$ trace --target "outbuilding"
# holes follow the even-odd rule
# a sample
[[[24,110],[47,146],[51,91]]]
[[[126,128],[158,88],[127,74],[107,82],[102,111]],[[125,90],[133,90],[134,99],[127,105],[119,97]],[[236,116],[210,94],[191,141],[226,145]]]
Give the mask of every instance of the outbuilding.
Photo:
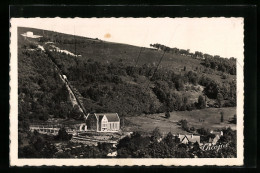
[[[178,138],[179,138],[181,143],[188,144],[189,142],[193,143],[198,142],[196,143],[200,144],[200,136],[191,134],[192,135],[182,135],[178,134]]]

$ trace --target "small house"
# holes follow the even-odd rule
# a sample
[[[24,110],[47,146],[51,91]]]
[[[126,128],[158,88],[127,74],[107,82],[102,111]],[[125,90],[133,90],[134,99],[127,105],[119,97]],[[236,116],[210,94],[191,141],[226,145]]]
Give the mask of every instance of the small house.
[[[178,138],[179,138],[181,143],[188,144],[189,142],[193,143],[198,142],[199,145],[200,143],[200,136],[198,135],[192,135],[194,134],[188,135],[180,135],[179,133]]]
[[[106,132],[116,132],[120,130],[120,119],[117,113],[90,113],[85,117],[86,121],[87,129],[89,131]]]
[[[213,145],[216,145],[221,136],[223,136],[223,131],[218,132],[214,132],[213,130],[211,131],[210,132],[210,133],[215,135],[215,136],[212,140],[212,138],[209,139],[209,143]]]

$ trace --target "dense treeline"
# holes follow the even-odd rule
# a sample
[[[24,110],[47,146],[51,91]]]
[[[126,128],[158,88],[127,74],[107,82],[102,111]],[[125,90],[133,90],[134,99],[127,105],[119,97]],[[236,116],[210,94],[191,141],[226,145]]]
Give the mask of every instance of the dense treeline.
[[[163,138],[158,128],[156,128],[150,136],[143,136],[137,132],[133,133],[130,137],[128,136],[120,140],[117,146],[118,157],[123,158],[192,158],[196,157],[203,158],[232,158],[236,157],[236,132],[229,128],[223,130],[223,133],[216,145],[227,144],[227,147],[219,150],[215,150],[203,151],[200,147],[198,143],[191,143],[185,144],[181,143],[177,136],[173,136],[170,132]]]
[[[158,127],[152,131],[151,135],[145,136],[138,132],[134,132],[134,133],[121,139],[115,148],[113,148],[112,144],[100,143],[96,146],[85,146],[82,144],[79,146],[69,142],[59,150],[54,144],[64,139],[64,137],[60,139],[62,129],[60,130],[59,135],[55,136],[42,135],[37,132],[27,134],[28,143],[31,144],[19,148],[18,158],[79,158],[106,158],[108,153],[115,151],[117,151],[117,157],[120,158],[192,158],[196,157],[201,158],[235,158],[237,153],[236,146],[236,132],[229,128],[227,129],[222,129],[223,133],[216,145],[227,145],[219,150],[214,149],[214,150],[203,151],[198,143],[193,143],[183,144],[177,136],[173,136],[170,132],[164,137],[162,135]],[[214,138],[214,135],[202,129],[198,129],[202,136],[202,142],[207,143],[210,138]],[[65,131],[63,136],[67,136]]]
[[[195,53],[190,52],[190,49],[184,50],[186,49],[172,48],[171,48],[167,46],[161,44],[155,43],[157,44],[150,44],[150,46],[155,48],[159,50],[162,50],[169,53],[180,55],[188,56],[196,58],[203,58],[209,54],[203,54],[202,52],[196,51],[195,52]]]
[[[19,143],[18,157],[21,158],[53,158],[58,151],[58,150],[54,144],[56,142],[62,142],[66,141],[68,142],[72,137],[72,135],[69,135],[63,127],[62,127],[56,136],[52,136],[45,134],[41,134],[36,131],[32,132],[34,133],[29,132],[25,132],[22,138],[20,134],[18,139]],[[23,146],[25,142],[23,141],[27,141],[28,145]]]
[[[236,75],[236,59],[232,58],[228,59],[219,57],[220,56],[213,56],[215,57],[209,56],[207,56],[204,61],[203,65],[205,65],[207,67],[218,70],[219,71],[225,72],[230,74],[232,75]]]
[[[198,54],[196,54],[190,53],[190,50],[189,49],[185,50],[186,49],[171,48],[167,46],[161,44],[155,43],[157,44],[150,44],[150,47],[153,47],[159,50],[162,50],[166,52],[176,54],[190,56],[194,56]]]
[[[53,158],[54,154],[58,151],[56,147],[54,146],[53,142],[54,138],[53,136],[43,135],[40,134],[36,131],[33,132],[35,133],[28,132],[21,134],[19,134],[18,139],[19,143],[18,154],[18,158]],[[27,141],[28,145],[23,146],[25,142],[23,141]]]
[[[200,58],[204,59],[204,62],[201,64],[209,68],[220,71],[228,73],[232,75],[236,75],[236,59],[232,57],[230,59],[224,58],[223,58],[218,55],[213,56],[205,53],[206,54],[201,53],[203,52],[195,51],[195,53],[191,53],[189,49],[185,50],[184,49],[172,48],[166,46],[161,44],[155,43],[157,44],[150,44],[150,46],[155,48],[159,50],[163,50],[163,51],[171,53],[176,54],[194,57],[195,58]]]

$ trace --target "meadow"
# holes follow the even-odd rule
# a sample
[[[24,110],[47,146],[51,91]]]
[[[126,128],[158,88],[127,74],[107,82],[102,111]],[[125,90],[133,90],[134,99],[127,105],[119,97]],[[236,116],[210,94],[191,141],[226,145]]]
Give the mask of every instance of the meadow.
[[[140,116],[125,117],[125,126],[122,128],[127,131],[138,131],[144,133],[150,132],[158,126],[160,130],[165,136],[169,131],[173,134],[190,134],[183,130],[180,125],[177,124],[179,120],[185,119],[188,121],[188,125],[196,129],[203,128],[211,130],[216,130],[225,128],[230,127],[234,130],[236,130],[236,125],[228,122],[233,118],[236,113],[236,107],[228,108],[208,108],[200,110],[184,111],[180,111],[170,112],[171,115],[169,119],[166,119],[164,113],[155,114],[151,114]],[[220,123],[221,116],[220,112],[224,112],[224,121]]]

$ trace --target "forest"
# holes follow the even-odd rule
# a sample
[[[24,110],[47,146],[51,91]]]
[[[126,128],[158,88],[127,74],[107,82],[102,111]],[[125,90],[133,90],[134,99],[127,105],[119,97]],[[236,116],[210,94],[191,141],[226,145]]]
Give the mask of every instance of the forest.
[[[28,123],[30,122],[45,121],[52,117],[61,118],[68,118],[73,112],[73,108],[68,97],[68,92],[65,86],[60,79],[57,72],[52,63],[49,59],[47,55],[37,51],[29,51],[24,49],[19,51],[18,52],[19,59],[18,64],[18,74],[19,72],[18,81],[18,109],[19,129],[24,130],[28,129]]]
[[[150,46],[155,48],[159,50],[165,51],[170,53],[179,55],[190,56],[196,58],[203,58],[204,60],[205,61],[201,64],[212,69],[224,72],[226,72],[232,75],[236,75],[236,60],[234,57],[226,58],[221,57],[218,55],[210,55],[206,53],[198,52],[200,51],[195,51],[195,53],[191,53],[189,49],[185,50],[186,49],[171,48],[167,46],[161,44],[155,43],[157,44],[150,44]]]
[[[96,146],[86,146],[82,144],[77,144],[77,148],[73,143],[69,142],[69,137],[65,130],[60,130],[57,136],[40,135],[36,130],[34,133],[29,133],[27,137],[31,145],[19,148],[18,156],[22,158],[73,158],[77,157],[84,158],[108,158],[107,154],[114,151],[118,151],[116,157],[121,158],[196,158],[235,158],[237,154],[236,147],[236,131],[229,128],[223,130],[223,134],[218,141],[216,145],[223,145],[228,146],[217,150],[203,150],[197,142],[185,144],[181,143],[179,138],[170,133],[163,137],[159,128],[155,128],[151,133],[151,135],[145,136],[138,132],[134,132],[134,133],[121,139],[115,149],[112,144],[104,143],[100,143]],[[212,135],[206,130],[202,128],[199,132],[203,134],[204,138],[202,142],[207,142]],[[67,145],[62,147],[59,152],[54,143],[57,143],[67,141]]]

